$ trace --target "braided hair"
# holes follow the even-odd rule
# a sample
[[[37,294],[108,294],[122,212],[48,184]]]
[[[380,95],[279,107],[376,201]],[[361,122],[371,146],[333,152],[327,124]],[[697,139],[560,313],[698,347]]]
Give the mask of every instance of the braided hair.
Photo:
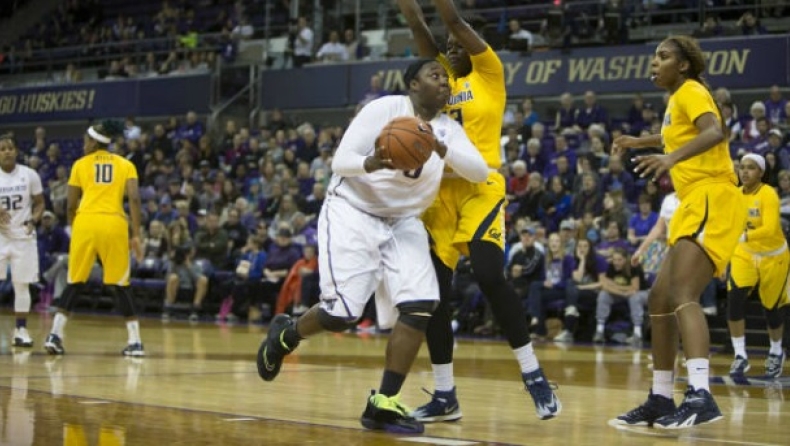
[[[672,43],[677,49],[676,53],[679,59],[688,62],[689,69],[681,73],[688,78],[696,81],[701,84],[713,95],[713,92],[704,75],[706,64],[703,53],[697,40],[691,37],[684,35],[678,35],[667,38],[665,41]],[[722,110],[718,102],[714,101],[720,117],[720,126],[725,137],[729,137],[729,129],[724,121]]]

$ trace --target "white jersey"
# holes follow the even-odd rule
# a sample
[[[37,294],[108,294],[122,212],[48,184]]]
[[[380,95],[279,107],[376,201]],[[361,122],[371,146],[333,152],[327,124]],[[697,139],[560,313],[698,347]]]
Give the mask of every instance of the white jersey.
[[[678,207],[680,203],[676,193],[672,192],[663,199],[659,214],[659,218],[664,219],[667,226],[666,235],[667,239],[669,239],[669,224],[671,219]]]
[[[366,105],[352,121],[339,145],[332,164],[333,173],[328,190],[330,195],[341,197],[360,210],[379,217],[404,217],[419,216],[433,201],[438,191],[445,163],[452,167],[455,173],[472,182],[485,182],[489,172],[486,164],[479,152],[470,141],[459,124],[445,114],[440,114],[430,122],[436,137],[449,148],[443,160],[435,152],[421,168],[411,171],[382,169],[368,174],[364,169],[364,159],[374,153],[375,140],[386,125],[395,117],[416,116],[409,96],[396,96],[378,98]]]
[[[43,193],[42,183],[38,174],[27,166],[17,164],[13,172],[7,173],[0,168],[0,206],[11,214],[11,221],[6,225],[0,225],[0,236],[10,239],[26,239],[33,238],[36,233],[28,234],[25,222],[32,218],[32,197]]]

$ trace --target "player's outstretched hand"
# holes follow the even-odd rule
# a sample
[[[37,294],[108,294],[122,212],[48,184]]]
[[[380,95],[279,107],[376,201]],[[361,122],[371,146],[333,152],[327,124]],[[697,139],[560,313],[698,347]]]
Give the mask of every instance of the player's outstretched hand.
[[[625,135],[621,135],[614,140],[612,144],[611,151],[611,155],[622,155],[628,149],[637,147],[637,142],[638,138],[631,136]]]
[[[672,166],[672,162],[668,155],[654,155],[637,156],[633,159],[636,164],[634,170],[642,179],[648,176],[652,176],[654,180],[658,179],[662,174],[668,171]]]

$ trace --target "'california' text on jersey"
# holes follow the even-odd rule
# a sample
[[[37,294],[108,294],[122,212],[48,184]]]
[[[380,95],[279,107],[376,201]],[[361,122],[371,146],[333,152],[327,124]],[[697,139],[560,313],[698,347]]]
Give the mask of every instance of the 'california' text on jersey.
[[[484,52],[470,57],[474,68],[466,77],[455,77],[446,56],[440,53],[437,59],[450,75],[449,81],[451,96],[445,109],[446,113],[462,125],[468,137],[479,151],[489,167],[498,170],[502,162],[500,139],[506,102],[506,85],[503,63],[489,45]]]

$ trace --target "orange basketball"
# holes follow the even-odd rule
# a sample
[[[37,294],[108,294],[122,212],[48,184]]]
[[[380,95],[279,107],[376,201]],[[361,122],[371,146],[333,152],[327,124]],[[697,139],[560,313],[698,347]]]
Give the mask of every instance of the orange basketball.
[[[429,124],[415,117],[398,117],[389,122],[380,133],[376,142],[381,151],[382,158],[391,160],[394,167],[400,170],[413,170],[422,166],[431,156],[437,143],[436,139]]]

